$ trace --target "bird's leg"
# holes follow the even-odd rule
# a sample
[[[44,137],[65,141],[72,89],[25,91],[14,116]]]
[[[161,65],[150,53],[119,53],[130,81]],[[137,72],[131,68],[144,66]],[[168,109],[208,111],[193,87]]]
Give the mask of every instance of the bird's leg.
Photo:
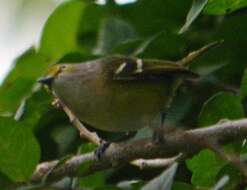
[[[86,128],[75,115],[60,99],[56,97],[52,104],[57,107],[61,107],[67,115],[69,118],[71,123],[78,129],[80,133],[80,137],[82,137],[89,140],[91,142],[97,145],[101,145],[102,141],[102,139],[94,132],[92,132],[86,129]]]
[[[87,129],[73,113],[59,98],[55,98],[55,99],[52,104],[53,105],[58,108],[62,108],[69,118],[71,123],[78,129],[80,133],[80,137],[87,139],[94,144],[98,145],[99,146],[95,151],[95,155],[97,159],[100,159],[104,153],[111,143],[106,141],[102,139],[94,132],[92,132],[88,130]]]
[[[101,140],[100,145],[95,151],[95,156],[96,154],[97,159],[100,159],[109,146],[112,144],[118,143],[127,140],[125,139],[129,139],[135,136],[133,135],[136,135],[136,131],[134,132],[127,132],[123,135],[125,136],[122,136],[112,139],[109,141],[107,141]]]
[[[159,125],[158,128],[154,129],[153,132],[152,140],[155,144],[159,144],[164,142],[164,140],[163,129],[166,116],[166,113],[164,112],[162,112],[161,115],[160,127]]]

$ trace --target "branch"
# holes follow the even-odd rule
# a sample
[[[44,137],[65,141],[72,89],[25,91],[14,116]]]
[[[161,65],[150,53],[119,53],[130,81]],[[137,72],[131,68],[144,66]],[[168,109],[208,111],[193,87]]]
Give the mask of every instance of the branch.
[[[210,148],[209,142],[224,144],[237,140],[244,139],[247,135],[247,118],[239,120],[216,124],[209,127],[189,130],[186,131],[176,130],[172,132],[164,133],[164,143],[160,144],[155,144],[149,139],[144,139],[138,140],[130,144],[127,143],[111,144],[100,160],[96,160],[94,153],[89,153],[73,157],[67,161],[61,166],[53,170],[48,177],[48,181],[51,182],[58,180],[66,176],[85,176],[93,173],[97,171],[100,171],[115,167],[119,167],[128,163],[134,160],[142,158],[143,159],[166,158],[173,157],[181,153],[188,155],[192,155],[204,148]],[[59,161],[52,161],[39,164],[31,179],[31,183],[40,183],[47,172],[54,168]],[[78,174],[78,169],[81,164],[88,162],[88,161],[92,161],[92,163],[88,170],[82,174]]]

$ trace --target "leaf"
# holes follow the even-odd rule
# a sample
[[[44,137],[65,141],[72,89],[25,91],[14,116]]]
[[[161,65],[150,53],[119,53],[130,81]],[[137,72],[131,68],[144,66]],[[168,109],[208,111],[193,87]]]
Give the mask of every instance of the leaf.
[[[192,177],[191,180],[192,184],[196,186],[209,187],[213,186],[215,184],[217,175],[220,170],[226,163],[218,158],[212,151],[208,150],[205,150],[201,151],[191,159],[186,160],[186,164],[189,169],[192,173]]]
[[[0,173],[0,184],[1,190],[8,190],[9,188],[13,183],[8,177],[1,172]]]
[[[95,50],[95,54],[107,54],[111,52],[118,45],[127,41],[128,41],[132,40],[136,38],[136,33],[132,26],[126,22],[122,20],[115,18],[107,18],[103,23],[99,32],[98,43],[98,44]]]
[[[78,132],[75,128],[70,125],[68,126],[67,125],[57,128],[55,128],[52,133],[52,138],[56,143],[57,148],[59,156],[61,155],[65,155],[72,147],[73,149],[74,142],[78,134]]]
[[[144,52],[147,47],[148,47],[150,43],[154,41],[158,36],[162,34],[162,32],[160,32],[156,34],[143,41],[135,50],[132,54],[133,56],[137,56]]]
[[[229,163],[223,167],[218,174],[218,178],[220,178],[222,176],[228,176],[229,178],[227,182],[227,183],[224,188],[227,189],[234,189],[240,182],[241,184],[241,175],[242,175],[238,169],[231,164]],[[227,180],[223,180],[223,182],[225,181]]]
[[[173,60],[178,59],[183,55],[186,45],[185,39],[180,35],[174,32],[164,31],[163,31],[156,35],[158,36],[153,36],[154,38],[149,41],[147,41],[147,46],[145,47],[145,51],[140,52],[138,56],[145,58],[164,59],[169,60]]]
[[[243,8],[247,6],[247,1],[245,0],[209,0],[208,3],[205,8],[203,12],[203,13],[213,15],[221,15],[228,14],[239,9]]]
[[[143,184],[144,182],[140,180],[127,180],[125,181],[121,181],[117,184],[117,188],[118,187],[124,190],[131,190],[129,189],[134,190],[139,190]]]
[[[216,183],[212,189],[213,190],[221,190],[225,185],[226,187],[226,185],[229,181],[229,176],[222,176],[224,177],[220,178],[220,180]]]
[[[148,138],[152,138],[154,131],[149,127],[146,127],[139,129],[136,133],[134,137],[126,141],[126,142],[131,143],[141,139]]]
[[[36,90],[38,91],[31,92],[33,93],[23,101],[25,101],[25,107],[22,114],[21,118],[19,118],[19,122],[20,121],[24,124],[32,129],[35,129],[40,121],[42,119],[47,119],[46,116],[49,112],[54,110],[55,108],[51,106],[52,98],[53,97],[42,88],[40,88]],[[45,121],[44,120],[41,122],[45,123]],[[20,106],[22,107],[22,103]]]
[[[28,50],[25,53],[17,59],[15,65],[5,80],[3,84],[0,88],[0,114],[2,114],[6,112],[8,112],[13,115],[14,112],[16,111],[22,100],[24,98],[29,95],[32,91],[32,89],[36,82],[38,77],[42,75],[46,68],[48,67],[49,63],[46,62],[45,59],[32,48]]]
[[[245,116],[247,113],[247,69],[245,69],[241,82],[240,88],[240,92],[241,100],[243,104],[244,112],[245,110]]]
[[[160,32],[156,34],[143,40],[141,39],[136,39],[130,40],[123,42],[116,47],[114,49],[113,53],[119,54],[128,55],[136,57],[143,53],[144,53],[145,49],[155,40],[164,32]]]
[[[55,62],[66,54],[75,51],[79,48],[77,40],[80,23],[82,18],[82,14],[84,10],[86,3],[79,1],[70,1],[62,4],[54,11],[48,19],[44,27],[40,43],[40,47],[39,52],[46,57],[47,57],[50,62]]]
[[[224,92],[221,92],[216,94],[206,101],[203,106],[202,110],[199,116],[198,123],[199,126],[206,126],[214,124],[224,119],[236,119],[243,118],[244,116],[244,112],[241,103],[240,97],[232,94]]]
[[[101,186],[94,189],[95,190],[122,190],[124,189],[114,186]]]
[[[179,164],[175,163],[167,169],[159,176],[155,178],[148,183],[143,187],[142,186],[141,190],[146,190],[161,189],[170,190],[172,186],[175,174],[177,170],[178,165]]]
[[[190,94],[187,94],[180,92],[182,93],[177,93],[177,95],[174,99],[170,107],[167,112],[165,119],[165,123],[169,124],[173,126],[176,126],[184,117],[191,107],[192,103],[192,96],[191,98]]]
[[[192,4],[191,8],[188,13],[187,15],[185,24],[183,25],[179,32],[179,34],[184,33],[189,27],[192,23],[199,15],[205,6],[207,4],[208,0],[194,0]]]
[[[240,88],[241,98],[243,101],[246,97],[247,99],[247,68],[244,72],[241,82]]]
[[[195,188],[191,185],[181,182],[177,182],[175,181],[172,187],[172,190],[195,190]]]
[[[146,38],[151,36],[162,31],[166,30],[170,32],[173,31],[178,31],[183,22],[191,3],[191,1],[167,0],[166,1],[162,0],[157,0],[153,1],[147,0],[142,0],[132,4],[123,6],[117,13],[116,11],[112,14],[119,16],[132,24],[140,36]]]
[[[129,40],[125,42],[123,42],[115,47],[114,48],[112,52],[114,54],[118,54],[130,56],[134,54],[132,53],[135,52],[137,48],[141,45],[140,44],[144,43],[143,40],[139,39],[132,39],[134,40]]]
[[[100,188],[104,186],[108,183],[106,183],[106,179],[108,175],[107,176],[107,172],[103,171],[105,172],[97,172],[91,175],[81,178],[80,183],[80,187],[85,188],[90,188],[94,189],[97,188],[102,189]]]
[[[10,178],[12,180],[16,182],[20,182],[25,181],[31,176],[40,158],[40,150],[39,145],[37,141],[29,129],[25,126],[24,126],[19,122],[5,118],[0,117],[0,150],[1,154],[0,159],[0,171]]]

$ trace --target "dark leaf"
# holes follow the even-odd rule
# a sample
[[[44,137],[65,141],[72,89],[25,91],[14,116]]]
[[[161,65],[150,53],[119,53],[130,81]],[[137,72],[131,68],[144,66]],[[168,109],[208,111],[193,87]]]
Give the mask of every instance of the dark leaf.
[[[132,26],[126,22],[122,20],[115,18],[106,18],[108,19],[104,20],[103,24],[99,32],[98,40],[98,44],[95,50],[96,55],[97,54],[108,54],[116,47],[120,44],[125,42],[130,41],[136,38],[136,33]]]
[[[145,185],[141,190],[150,190],[157,189],[161,190],[165,189],[166,190],[170,190],[172,187],[173,182],[174,178],[175,175],[177,170],[178,165],[179,164],[175,163],[167,169],[159,176],[155,178]]]
[[[205,6],[207,4],[208,0],[194,0],[192,4],[192,6],[186,18],[186,22],[185,23],[182,27],[179,32],[180,34],[186,31],[192,23],[199,15]]]

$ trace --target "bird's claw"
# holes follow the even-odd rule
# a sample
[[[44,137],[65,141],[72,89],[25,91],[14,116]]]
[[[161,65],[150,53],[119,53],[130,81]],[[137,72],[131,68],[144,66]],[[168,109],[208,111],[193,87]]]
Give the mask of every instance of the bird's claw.
[[[60,108],[61,107],[61,103],[59,99],[57,98],[55,98],[52,103],[53,106],[57,108]]]
[[[164,143],[165,139],[164,141],[164,136],[162,132],[159,130],[154,130],[153,133],[152,138],[152,142],[155,144],[160,144]]]
[[[96,157],[98,160],[101,159],[106,150],[109,146],[111,143],[106,141],[101,140],[101,144],[99,146],[95,151],[96,152],[94,152]]]

